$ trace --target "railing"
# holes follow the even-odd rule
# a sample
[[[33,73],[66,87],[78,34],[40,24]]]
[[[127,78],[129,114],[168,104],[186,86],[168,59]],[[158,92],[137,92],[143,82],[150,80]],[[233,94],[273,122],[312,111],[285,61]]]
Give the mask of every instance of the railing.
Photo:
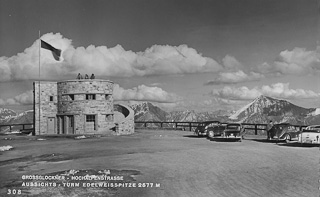
[[[6,128],[6,127],[9,128],[9,132],[12,132],[13,128],[14,130],[29,131],[33,131],[33,123],[24,123],[20,124],[0,124],[0,130],[1,132],[3,127]]]
[[[189,131],[193,131],[193,129],[197,127],[200,123],[204,123],[202,122],[169,122],[151,121],[136,121],[135,124],[135,128],[140,128],[159,129],[167,129],[182,130],[186,130],[187,127]],[[253,130],[255,135],[258,135],[258,131],[266,131],[267,124],[260,124],[246,123],[242,123],[243,127],[244,125],[245,130]],[[297,128],[301,131],[304,127],[308,127],[305,125],[290,125]],[[229,124],[227,123],[220,123],[224,125]]]
[[[139,128],[158,129],[165,129],[182,130],[186,130],[186,127],[189,131],[193,131],[201,122],[175,122],[163,121],[165,122],[157,121],[135,121],[135,128]],[[8,127],[10,132],[12,132],[13,128],[16,130],[29,131],[33,131],[34,125],[33,127],[33,123],[25,123],[21,124],[6,124],[0,125],[0,130],[1,132],[3,127]],[[242,123],[242,124],[245,128],[245,130],[253,130],[255,135],[258,135],[258,131],[266,131],[266,128],[267,124],[260,124],[246,123]],[[290,125],[297,128],[301,131],[304,128],[308,126],[304,125]],[[229,124],[227,123],[220,123],[223,124]]]

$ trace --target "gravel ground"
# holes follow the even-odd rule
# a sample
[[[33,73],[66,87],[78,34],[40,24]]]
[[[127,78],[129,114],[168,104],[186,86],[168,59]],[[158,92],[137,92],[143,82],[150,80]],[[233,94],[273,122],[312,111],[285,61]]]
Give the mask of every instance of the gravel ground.
[[[293,142],[288,144],[265,141],[262,136],[248,136],[242,142],[212,141],[194,136],[192,132],[184,131],[154,130],[138,130],[135,134],[127,136],[94,137],[75,139],[71,137],[9,136],[0,136],[0,146],[10,146],[14,148],[7,151],[0,152],[0,196],[132,196],[205,196],[228,197],[265,197],[318,197],[320,193],[318,189],[320,185],[319,180],[319,146],[306,146]],[[97,188],[93,187],[71,187],[63,186],[63,181],[50,181],[60,186],[53,187],[47,186],[38,187],[22,186],[22,184],[30,181],[22,180],[22,175],[60,175],[76,170],[80,176],[87,174],[98,175],[99,171],[110,170],[110,175],[124,177],[123,181],[117,183],[135,183],[136,187]],[[80,183],[91,183],[95,181],[77,181]],[[8,194],[9,191],[22,193],[20,194]],[[66,181],[71,183],[76,181]],[[118,181],[108,181],[116,183]]]

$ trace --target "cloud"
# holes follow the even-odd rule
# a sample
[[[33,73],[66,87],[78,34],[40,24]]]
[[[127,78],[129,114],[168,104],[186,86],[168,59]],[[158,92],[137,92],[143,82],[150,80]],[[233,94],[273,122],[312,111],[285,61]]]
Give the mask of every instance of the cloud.
[[[221,97],[219,98],[224,98],[238,100],[244,100],[253,99],[261,95],[263,95],[267,96],[288,99],[299,99],[320,98],[320,93],[317,93],[310,90],[296,89],[290,89],[289,87],[289,83],[275,83],[277,84],[273,84],[270,86],[266,85],[261,87],[255,87],[251,89],[247,87],[243,86],[238,88],[227,86],[219,90],[213,90],[210,95]]]
[[[259,73],[251,72],[248,74],[245,73],[241,70],[238,71],[234,72],[223,72],[219,73],[218,77],[205,83],[205,85],[211,85],[230,84],[234,84],[242,82],[253,81],[257,81],[265,77],[263,75]]]
[[[114,85],[114,90],[113,94],[114,100],[124,101],[128,101],[132,100],[137,101],[145,101],[165,103],[173,103],[178,101],[182,99],[181,98],[175,94],[169,93],[165,91],[158,87],[150,87],[143,85],[138,86],[131,89],[125,89],[121,87],[117,84]],[[33,90],[30,90],[11,98],[5,100],[0,98],[0,105],[28,105],[33,104]]]
[[[167,92],[158,87],[150,87],[143,85],[138,86],[131,89],[125,89],[121,87],[117,84],[115,84],[114,87],[114,91],[113,96],[115,100],[126,101],[134,100],[137,101],[147,101],[154,102],[167,103],[171,103],[176,102],[181,99],[181,98],[174,94],[170,93]]]
[[[7,100],[1,99],[0,100],[0,105],[29,105],[33,104],[33,91],[31,90],[28,91],[18,95],[13,98],[5,99]]]
[[[227,70],[236,70],[243,69],[243,65],[234,57],[229,55],[226,55],[222,60],[222,62],[224,66]]]
[[[277,73],[283,75],[302,75],[319,73],[320,69],[320,63],[319,58],[320,56],[319,51],[309,51],[304,48],[295,48],[291,51],[287,50],[282,51],[276,59],[272,64],[264,63],[261,65],[257,66],[258,71],[261,73],[270,73],[272,74]]]
[[[41,78],[46,79],[58,79],[66,75],[72,74],[76,76],[79,73],[86,74],[94,73],[99,76],[144,76],[153,75],[176,74],[202,73],[211,72],[218,72],[223,70],[223,66],[218,63],[214,60],[208,57],[204,57],[194,49],[184,45],[177,46],[161,45],[154,45],[141,52],[133,52],[125,49],[120,45],[110,48],[106,46],[95,46],[91,45],[87,47],[74,47],[71,40],[63,37],[60,33],[47,33],[40,38],[55,47],[62,50],[62,57],[60,61],[54,60],[51,51],[41,48]],[[0,81],[6,81],[30,79],[38,79],[39,71],[39,39],[23,52],[11,57],[0,57]],[[232,61],[227,58],[226,62],[229,67],[232,67]]]

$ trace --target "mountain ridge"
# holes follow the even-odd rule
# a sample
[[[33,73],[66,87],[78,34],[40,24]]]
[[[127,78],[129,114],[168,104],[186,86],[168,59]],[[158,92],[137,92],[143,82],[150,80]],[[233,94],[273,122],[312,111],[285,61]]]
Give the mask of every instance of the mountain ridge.
[[[217,111],[201,112],[197,112],[193,110],[177,111],[166,112],[156,105],[149,102],[142,102],[130,105],[130,107],[135,111],[135,121],[174,122],[200,122],[210,120],[218,120],[222,122],[257,123],[264,124],[271,120],[272,120],[276,123],[288,122],[287,123],[303,125],[320,124],[320,108],[304,108],[293,104],[288,101],[261,95],[230,115],[229,112],[221,110]],[[22,113],[18,114],[13,110],[10,109],[0,108],[0,124],[10,124],[29,123],[33,123],[33,110],[29,110]]]

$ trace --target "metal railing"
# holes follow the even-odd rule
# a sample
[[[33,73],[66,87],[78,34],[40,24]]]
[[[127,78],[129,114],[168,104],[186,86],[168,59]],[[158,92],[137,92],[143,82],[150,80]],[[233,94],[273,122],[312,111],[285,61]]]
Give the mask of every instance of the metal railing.
[[[30,130],[28,131],[33,131],[34,127],[33,123],[23,123],[19,124],[0,124],[0,131],[4,130],[2,129],[4,128],[8,128],[8,131],[11,132],[13,131],[11,130],[16,130],[25,131]]]
[[[140,128],[159,129],[167,129],[180,130],[184,130],[189,129],[187,130],[192,131],[200,124],[204,122],[174,122],[148,121],[135,121],[135,128],[139,129]],[[268,124],[260,124],[246,123],[242,123],[243,127],[244,125],[245,130],[253,130],[255,135],[258,135],[258,131],[266,131],[267,125]],[[305,125],[290,125],[298,128],[300,132],[304,127],[308,127]],[[229,123],[220,123],[225,125]]]
[[[186,130],[193,131],[200,124],[204,122],[181,122],[159,121],[135,121],[135,128],[139,129],[143,128],[154,129],[160,129],[181,130]],[[9,128],[8,132],[12,132],[13,128],[15,130],[33,131],[34,127],[33,123],[23,123],[19,124],[6,124],[0,125],[0,131],[4,130],[1,128],[5,127]],[[257,136],[259,131],[266,131],[266,128],[267,124],[260,124],[246,123],[242,123],[243,127],[244,126],[245,130],[250,130],[255,132],[253,133]],[[290,125],[297,128],[301,131],[304,128],[308,126],[304,125]],[[223,124],[229,124],[227,123],[220,123]]]

